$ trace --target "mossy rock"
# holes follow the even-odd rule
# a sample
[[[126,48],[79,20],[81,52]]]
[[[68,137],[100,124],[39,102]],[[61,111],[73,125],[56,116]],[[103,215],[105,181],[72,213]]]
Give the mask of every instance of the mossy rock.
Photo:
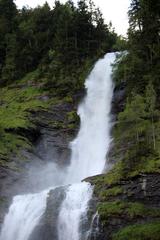
[[[112,240],[160,240],[160,222],[151,222],[153,223],[139,224],[128,226],[122,229],[115,234],[113,236]]]
[[[102,201],[104,201],[111,198],[112,197],[114,197],[118,195],[123,193],[123,188],[118,186],[117,186],[104,190],[100,191],[99,195],[99,199]]]
[[[79,122],[79,117],[76,112],[77,111],[70,111],[69,113],[68,111],[66,118],[67,116],[67,122],[70,123],[74,123],[78,124]]]
[[[118,200],[120,201],[107,202],[99,203],[98,208],[99,209],[97,209],[102,221],[105,221],[111,217],[119,217],[124,216],[129,219],[133,219],[139,217],[140,217],[144,218],[148,216],[153,217],[160,217],[160,209],[154,208],[149,208],[142,204],[143,203],[133,202],[128,202],[122,201]]]

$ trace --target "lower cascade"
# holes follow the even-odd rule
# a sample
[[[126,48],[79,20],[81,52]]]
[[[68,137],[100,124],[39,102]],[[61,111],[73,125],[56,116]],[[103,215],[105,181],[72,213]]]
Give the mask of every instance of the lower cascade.
[[[48,191],[43,191],[43,192],[36,194],[30,194],[19,196],[15,196],[13,200],[12,204],[7,215],[6,215],[3,227],[1,233],[1,237],[0,239],[7,240],[15,240],[13,239],[20,240],[27,240],[35,227],[39,221],[46,207],[46,199]]]
[[[59,214],[58,225],[58,232],[59,240],[63,240],[70,239],[70,240],[81,239],[79,229],[79,224],[80,220],[86,217],[86,214],[88,203],[92,195],[92,189],[89,183],[83,182],[84,183],[71,184],[73,185],[69,186],[67,191],[65,200],[62,204],[61,209]]]
[[[80,129],[78,134],[74,141],[70,144],[72,152],[70,166],[64,171],[62,184],[67,186],[64,199],[61,205],[57,221],[58,240],[87,240],[87,232],[81,232],[81,224],[86,221],[88,204],[92,196],[93,188],[89,183],[81,182],[84,178],[102,173],[106,164],[106,157],[111,140],[110,133],[111,128],[110,117],[111,104],[113,92],[113,85],[111,76],[112,72],[112,66],[111,66],[115,59],[115,53],[110,53],[105,55],[103,59],[98,60],[89,76],[85,82],[85,87],[87,91],[86,96],[79,106],[78,110],[78,114],[81,120]],[[59,183],[55,181],[52,188],[43,191],[39,193],[14,196],[12,203],[6,216],[1,231],[0,240],[29,240],[30,236],[40,220],[46,208],[47,197],[50,190],[55,188]],[[56,171],[61,171],[58,167]]]

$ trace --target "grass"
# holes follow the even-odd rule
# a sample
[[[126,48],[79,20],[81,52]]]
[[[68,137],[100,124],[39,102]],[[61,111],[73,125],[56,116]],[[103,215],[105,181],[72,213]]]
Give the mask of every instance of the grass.
[[[120,217],[125,216],[129,219],[131,219],[139,217],[143,217],[143,218],[148,216],[155,217],[160,217],[160,209],[154,208],[148,208],[144,205],[140,203],[136,202],[127,202],[118,200],[113,202],[108,202],[100,203],[98,206],[98,212],[103,222],[104,221],[105,221],[111,217]]]
[[[41,94],[40,90],[39,92],[35,87],[29,87],[25,89],[13,88],[12,89],[4,88],[0,90],[0,100],[1,104],[0,111],[0,124],[1,128],[6,129],[27,128],[31,126],[31,123],[28,118],[29,118],[30,111],[33,111],[39,109],[37,108],[42,108],[46,107],[46,103],[41,100],[37,99]]]
[[[153,158],[153,156],[147,158],[141,159],[140,163],[137,163],[136,167],[133,168],[128,174],[129,177],[132,177],[137,175],[141,173],[160,173],[160,158],[158,157]]]
[[[122,193],[123,193],[123,188],[118,186],[117,186],[110,188],[106,190],[104,190],[99,193],[99,197],[100,201],[104,201],[110,198],[111,197],[117,196],[118,195]]]
[[[107,173],[99,176],[93,177],[91,181],[95,186],[95,192],[96,196],[98,194],[99,196],[99,192],[101,192],[101,196],[105,195],[105,194],[109,196],[110,192],[108,189],[105,193],[105,186],[111,186],[115,184],[117,184],[122,180],[126,180],[132,177],[138,176],[139,174],[156,173],[160,173],[160,160],[159,158],[155,158],[153,159],[149,157],[147,158],[143,158],[145,159],[136,164],[134,168],[128,170],[126,167],[125,162],[122,160],[116,163],[112,169]],[[113,193],[115,191],[116,193],[116,189],[117,188],[113,189]],[[119,191],[118,188],[117,191]],[[111,192],[112,194],[112,189]]]
[[[28,149],[30,148],[30,144],[28,140],[25,138],[16,134],[12,133],[4,133],[4,134],[0,136],[1,141],[0,142],[0,156],[3,156],[5,160],[6,158],[7,160],[7,156],[13,153],[17,153],[20,148],[22,147]]]
[[[9,158],[10,154],[15,153],[21,148],[26,148],[30,147],[29,143],[27,139],[17,134],[17,129],[24,129],[35,128],[34,123],[30,120],[31,112],[36,111],[40,109],[44,109],[48,107],[48,103],[40,99],[45,93],[41,91],[41,89],[35,86],[28,86],[26,85],[22,87],[17,82],[16,86],[14,85],[0,89],[0,146],[1,166],[2,164],[2,159]]]
[[[153,223],[139,224],[133,225],[125,227],[115,234],[113,236],[112,240],[160,240],[160,222],[151,222]]]
[[[90,181],[91,181],[93,185],[95,185],[94,191],[96,195],[99,195],[100,192],[103,192],[101,193],[102,195],[104,190],[105,191],[106,186],[108,187],[118,183],[124,178],[125,178],[124,173],[124,165],[122,161],[118,161],[111,170],[106,174],[99,175],[91,178]],[[113,191],[115,190],[114,188]],[[112,193],[112,190],[111,191]]]

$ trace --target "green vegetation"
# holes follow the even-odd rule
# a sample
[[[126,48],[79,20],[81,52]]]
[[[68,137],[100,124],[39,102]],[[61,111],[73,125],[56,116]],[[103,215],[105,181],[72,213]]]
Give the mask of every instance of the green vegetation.
[[[153,223],[140,224],[132,225],[124,228],[114,235],[112,239],[115,240],[136,240],[160,240],[160,222],[151,222]]]
[[[120,46],[122,39],[117,37],[116,33],[112,30],[111,26],[104,23],[103,17],[99,9],[95,7],[93,1],[79,0],[77,8],[71,0],[70,0],[63,4],[56,0],[52,10],[47,3],[34,9],[24,7],[20,10],[17,10],[15,3],[11,0],[0,0],[0,48],[1,52],[0,63],[0,75],[1,83],[6,84],[10,83],[18,79],[20,79],[28,73],[39,68],[41,74],[45,74],[49,82],[47,86],[51,85],[56,88],[61,85],[61,80],[68,91],[69,87],[73,89],[76,84],[82,86],[80,80],[75,78],[75,72],[80,73],[87,63],[86,60],[90,61],[97,57],[112,49],[118,40]],[[60,87],[59,89],[60,93],[62,90]]]
[[[128,202],[117,200],[118,201],[110,202],[99,203],[98,208],[98,212],[100,216],[102,221],[107,221],[107,218],[109,221],[109,217],[115,217],[122,216],[122,215],[129,219],[132,219],[138,217],[144,217],[142,218],[149,216],[156,217],[160,217],[160,209],[152,208],[148,208],[143,205],[143,204],[137,202],[131,203],[133,202]]]
[[[127,166],[129,165],[125,165],[125,163],[124,161],[120,161],[116,163],[112,169],[107,174],[99,176],[94,177],[91,181],[95,186],[95,193],[99,195],[99,194],[103,197],[106,193],[106,197],[110,195],[109,189],[105,190],[104,190],[106,185],[109,186],[113,186],[111,185],[118,184],[121,180],[125,180],[136,176],[140,174],[155,173],[160,173],[160,160],[159,158],[155,158],[153,159],[149,157],[150,158],[146,158],[144,157],[140,162],[135,165],[132,169]],[[116,187],[115,188],[115,189],[113,187],[113,193],[115,191],[115,193],[119,194],[120,189]],[[119,192],[116,192],[116,188],[117,190]],[[111,188],[111,192],[112,194],[112,190]],[[114,195],[114,194],[112,195],[113,197]]]
[[[123,149],[122,153],[123,157],[122,161],[124,167],[123,171],[126,177],[135,175],[144,172],[160,172],[160,126],[159,120],[160,116],[159,93],[160,95],[159,80],[159,72],[160,66],[159,51],[160,47],[159,32],[160,4],[156,1],[137,0],[132,0],[129,12],[129,17],[130,27],[128,31],[128,53],[118,57],[117,62],[114,67],[114,78],[117,86],[124,83],[126,87],[126,105],[123,112],[119,113],[117,125],[114,130],[115,145],[117,149]]]
[[[99,194],[99,199],[102,201],[104,201],[110,198],[111,197],[113,197],[119,195],[119,194],[123,193],[123,188],[118,186],[113,187],[106,190],[101,191]]]
[[[91,179],[92,184],[96,185],[95,186],[95,193],[98,194],[102,189],[102,192],[105,191],[105,186],[112,186],[114,184],[119,183],[119,181],[126,178],[124,170],[125,166],[123,161],[118,161],[114,166],[107,174],[99,175],[101,176],[96,176]]]
[[[70,123],[79,123],[79,118],[76,112],[77,111],[70,111],[72,112],[68,112],[67,117],[67,121]]]
[[[31,112],[40,109],[44,109],[48,107],[48,103],[40,100],[39,97],[42,96],[41,90],[33,86],[24,86],[23,89],[17,83],[17,86],[10,85],[9,87],[5,87],[0,90],[0,100],[1,104],[0,111],[0,127],[1,125],[0,132],[0,155],[3,159],[7,159],[12,154],[18,153],[17,151],[21,148],[29,148],[30,146],[29,140],[23,136],[23,129],[27,129],[35,127],[34,123],[30,120]],[[17,134],[21,128],[22,135]],[[4,166],[6,161],[3,161]]]
[[[41,93],[37,88],[31,87],[27,87],[23,89],[17,88],[10,89],[6,88],[2,88],[0,91],[1,108],[0,111],[0,124],[4,129],[8,129],[25,128],[29,127],[31,123],[29,121],[28,117],[29,111],[33,111],[33,110],[38,108],[45,107],[46,103],[39,100],[38,97],[39,97]]]

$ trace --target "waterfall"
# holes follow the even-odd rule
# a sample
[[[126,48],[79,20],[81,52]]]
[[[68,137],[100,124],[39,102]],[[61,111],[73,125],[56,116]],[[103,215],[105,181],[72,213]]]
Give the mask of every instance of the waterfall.
[[[106,162],[106,155],[109,149],[110,141],[110,127],[111,129],[110,118],[111,103],[113,92],[113,86],[111,77],[112,69],[111,65],[115,58],[115,53],[106,54],[104,58],[99,60],[89,76],[86,80],[85,85],[87,92],[87,94],[84,100],[80,105],[78,109],[78,113],[80,117],[81,123],[79,132],[75,140],[71,144],[72,153],[71,160],[71,164],[68,170],[67,182],[68,181],[72,183],[81,181],[83,179],[90,176],[102,173]],[[73,184],[68,190],[60,211],[58,224],[59,234],[59,240],[85,240],[81,238],[80,225],[81,216],[83,215],[87,208],[88,203],[91,198],[92,194],[91,186],[85,187],[84,183],[79,183],[77,186]],[[80,210],[78,215],[75,213]]]
[[[43,191],[43,192],[36,194],[29,194],[21,196],[15,196],[12,204],[7,215],[6,215],[0,237],[1,240],[28,240],[28,239],[34,228],[36,226],[45,210],[46,206],[46,199],[48,191]]]
[[[112,69],[111,62],[112,64],[115,58],[115,53],[109,53],[111,54],[106,54],[104,58],[99,60],[96,64],[91,73],[85,82],[85,87],[87,91],[87,94],[83,102],[79,105],[78,112],[81,122],[80,129],[78,135],[75,140],[71,144],[72,155],[71,158],[71,164],[69,168],[68,173],[69,182],[74,182],[79,181],[89,176],[100,174],[103,170],[106,162],[106,155],[108,151],[110,143],[111,138],[110,137],[110,115],[111,103],[113,91],[113,85],[111,77]]]
[[[81,120],[80,129],[78,134],[74,141],[70,144],[72,152],[71,159],[71,163],[64,175],[62,183],[63,185],[72,184],[67,187],[66,196],[62,203],[59,213],[57,224],[58,240],[83,240],[87,239],[87,234],[82,234],[81,223],[87,219],[87,207],[92,195],[93,190],[90,184],[85,182],[81,182],[84,178],[102,173],[106,163],[106,157],[109,147],[111,139],[110,134],[111,127],[110,118],[111,103],[113,91],[113,85],[111,76],[112,70],[111,64],[115,61],[115,53],[108,53],[104,58],[97,61],[91,73],[85,82],[85,87],[87,92],[86,96],[79,106],[78,110],[78,114]],[[39,193],[17,196],[15,196],[11,205],[8,213],[5,218],[0,236],[0,240],[28,240],[35,227],[39,222],[45,210],[48,190]],[[52,186],[56,186],[55,181]],[[59,168],[57,171],[61,171]]]
[[[61,207],[61,210],[59,215],[58,228],[58,232],[59,240],[78,240],[80,235],[79,231],[79,227],[80,219],[84,217],[86,217],[86,212],[88,204],[88,202],[92,195],[92,188],[91,188],[89,183],[82,182],[84,183],[71,184],[73,185],[69,186],[67,191],[66,198]]]

